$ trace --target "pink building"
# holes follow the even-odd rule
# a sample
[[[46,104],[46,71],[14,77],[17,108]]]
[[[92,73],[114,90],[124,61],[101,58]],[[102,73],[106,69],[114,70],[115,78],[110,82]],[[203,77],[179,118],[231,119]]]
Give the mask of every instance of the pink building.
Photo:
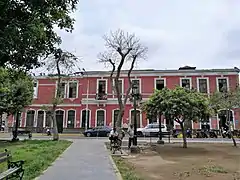
[[[92,127],[104,125],[111,125],[113,121],[117,116],[118,112],[118,105],[116,95],[114,95],[109,78],[110,72],[108,71],[89,71],[87,76],[75,76],[64,80],[61,84],[63,95],[63,102],[56,111],[57,115],[58,126],[60,131],[77,131],[85,126],[86,118],[88,123],[88,127]],[[143,101],[147,100],[149,96],[153,93],[154,89],[160,89],[164,87],[173,88],[177,85],[190,88],[194,88],[203,93],[209,94],[221,89],[223,87],[227,87],[227,89],[232,89],[239,85],[239,69],[235,68],[231,69],[213,69],[199,70],[194,68],[186,67],[175,70],[155,70],[151,69],[141,70],[136,70],[132,72],[132,81],[139,84],[139,91],[143,97]],[[32,104],[22,113],[20,125],[22,127],[32,127],[40,132],[43,127],[50,126],[52,124],[46,107],[51,106],[51,102],[56,92],[56,79],[43,76],[39,76],[35,78],[34,99]],[[123,124],[128,124],[133,118],[133,106],[131,102],[127,102],[123,119]],[[149,123],[149,122],[144,112],[143,114],[139,108],[137,114],[138,126],[141,127]],[[123,71],[121,75],[121,89],[123,96],[128,87],[127,71]],[[231,115],[235,130],[240,128],[239,121],[240,116],[239,111],[235,109]],[[219,129],[219,121],[220,117],[216,116],[209,119],[209,126],[214,129]],[[200,123],[192,123],[192,128],[200,129],[201,125]],[[9,117],[9,125],[13,125],[14,119],[15,118]],[[89,109],[89,117],[86,116],[86,109]],[[162,122],[166,123],[163,117]]]

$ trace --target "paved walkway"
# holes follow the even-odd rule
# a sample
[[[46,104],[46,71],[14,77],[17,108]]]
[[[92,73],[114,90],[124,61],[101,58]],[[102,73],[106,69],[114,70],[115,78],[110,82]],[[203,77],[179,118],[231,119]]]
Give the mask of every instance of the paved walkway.
[[[77,180],[81,179],[88,180],[117,180],[117,177],[114,171],[114,169],[109,158],[109,155],[102,141],[94,140],[87,140],[81,139],[83,140],[74,140],[73,144],[63,153],[61,157],[56,160],[53,165],[48,168],[44,173],[44,174],[37,178],[39,180]]]

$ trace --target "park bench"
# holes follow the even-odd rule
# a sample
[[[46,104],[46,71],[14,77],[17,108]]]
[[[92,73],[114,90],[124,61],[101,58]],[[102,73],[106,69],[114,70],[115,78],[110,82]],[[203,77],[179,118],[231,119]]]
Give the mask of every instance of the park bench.
[[[32,133],[31,130],[25,129],[20,129],[20,127],[17,131],[18,135],[28,135],[29,139],[33,138],[32,137]],[[15,131],[14,129],[13,134],[17,132]]]
[[[10,160],[12,160],[12,156],[10,152],[6,149],[5,148],[5,152],[0,153],[0,164],[5,163],[6,161],[7,165],[7,170],[3,172],[0,173],[0,180],[5,179],[16,179],[22,180],[24,172],[23,166],[24,162],[25,161],[19,160],[21,161],[16,161],[14,162]]]

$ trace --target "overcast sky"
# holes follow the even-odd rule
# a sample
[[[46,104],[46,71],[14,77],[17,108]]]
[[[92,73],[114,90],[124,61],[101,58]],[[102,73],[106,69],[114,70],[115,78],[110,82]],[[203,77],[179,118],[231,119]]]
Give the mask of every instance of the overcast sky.
[[[148,57],[146,61],[139,63],[137,69],[144,69],[148,68],[161,69],[173,69],[185,65],[196,66],[198,69],[203,68],[216,68],[239,67],[240,49],[240,0],[142,0],[80,0],[77,11],[72,15],[76,18],[75,29],[72,34],[60,32],[63,42],[62,47],[67,50],[75,53],[82,58],[83,62],[79,65],[87,70],[103,70],[104,65],[97,63],[97,56],[104,48],[104,44],[102,36],[110,31],[120,28],[129,32],[135,33],[148,48]]]

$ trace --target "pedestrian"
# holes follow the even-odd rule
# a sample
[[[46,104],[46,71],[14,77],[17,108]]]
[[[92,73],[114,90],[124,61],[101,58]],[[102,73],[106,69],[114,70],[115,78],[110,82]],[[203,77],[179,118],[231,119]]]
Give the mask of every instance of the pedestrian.
[[[127,132],[129,135],[129,139],[128,146],[129,150],[134,140],[134,134],[133,125],[130,125],[130,126]]]

